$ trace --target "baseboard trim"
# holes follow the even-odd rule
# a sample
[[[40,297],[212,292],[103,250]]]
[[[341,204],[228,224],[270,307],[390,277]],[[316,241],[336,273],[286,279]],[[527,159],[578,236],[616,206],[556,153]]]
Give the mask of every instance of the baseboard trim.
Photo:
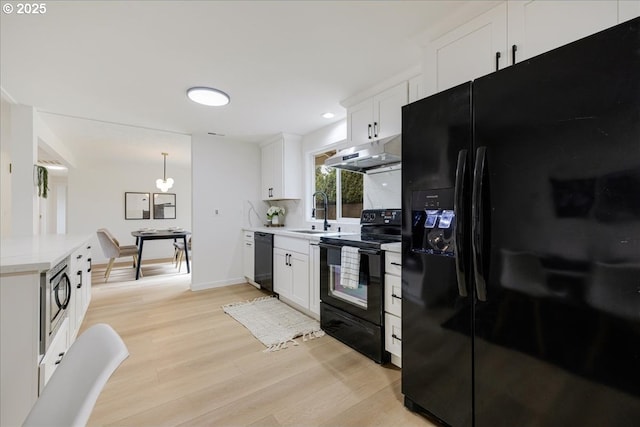
[[[145,265],[163,263],[169,263],[173,262],[173,258],[164,258],[160,259],[155,259],[143,260],[141,264],[144,266]],[[127,261],[115,261],[113,267],[121,267],[133,264],[133,260]],[[99,269],[106,269],[107,263],[96,264],[92,264],[92,268]]]
[[[198,291],[223,287],[232,285],[236,285],[240,284],[247,283],[246,279],[243,277],[241,278],[234,278],[217,281],[212,282],[196,283],[191,283],[191,291]]]

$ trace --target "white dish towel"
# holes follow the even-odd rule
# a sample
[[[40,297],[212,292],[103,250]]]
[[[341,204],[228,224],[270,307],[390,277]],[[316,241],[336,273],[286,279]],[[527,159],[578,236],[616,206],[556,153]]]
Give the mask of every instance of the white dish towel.
[[[359,270],[360,258],[359,249],[356,247],[343,246],[341,249],[341,268],[340,272],[341,278],[341,286],[350,289],[357,289],[359,284]]]

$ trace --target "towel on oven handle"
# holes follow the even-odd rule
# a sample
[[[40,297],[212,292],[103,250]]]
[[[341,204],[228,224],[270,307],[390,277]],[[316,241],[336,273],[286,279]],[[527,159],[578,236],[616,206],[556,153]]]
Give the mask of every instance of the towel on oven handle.
[[[360,256],[358,247],[343,246],[341,249],[341,264],[340,275],[341,287],[349,289],[357,289],[359,284]]]

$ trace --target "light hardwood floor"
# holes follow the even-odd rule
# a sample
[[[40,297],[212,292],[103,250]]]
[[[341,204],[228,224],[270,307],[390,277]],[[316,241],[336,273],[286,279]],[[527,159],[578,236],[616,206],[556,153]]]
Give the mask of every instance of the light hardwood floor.
[[[134,282],[132,269],[114,269],[108,283],[103,283],[104,268],[94,268],[92,301],[81,330],[97,323],[108,323],[121,335],[131,354],[110,379],[98,400],[88,425],[153,426],[195,425],[216,426],[434,426],[424,418],[405,409],[400,388],[400,370],[391,365],[380,366],[329,336],[307,341],[277,352],[263,353],[264,346],[242,326],[222,311],[221,305],[262,296],[263,292],[248,284],[244,284],[196,292],[189,290],[190,275],[179,273],[167,263],[147,266],[143,264],[145,278]]]

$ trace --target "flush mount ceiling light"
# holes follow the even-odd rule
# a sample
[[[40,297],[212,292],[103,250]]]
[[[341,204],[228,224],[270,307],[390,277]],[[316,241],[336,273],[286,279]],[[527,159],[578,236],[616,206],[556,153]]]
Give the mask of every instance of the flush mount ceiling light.
[[[331,112],[327,112],[322,114],[322,117],[328,119],[335,117],[335,114]]]
[[[164,169],[163,177],[162,179],[158,179],[156,180],[156,184],[157,188],[161,190],[162,192],[166,192],[173,186],[174,182],[175,181],[171,178],[167,178],[166,175],[166,156],[169,154],[164,152],[160,154],[162,154],[164,158]]]
[[[219,90],[213,88],[205,87],[193,87],[187,90],[187,96],[193,101],[200,104],[210,106],[222,106],[227,105],[230,101],[230,97],[225,93]]]

